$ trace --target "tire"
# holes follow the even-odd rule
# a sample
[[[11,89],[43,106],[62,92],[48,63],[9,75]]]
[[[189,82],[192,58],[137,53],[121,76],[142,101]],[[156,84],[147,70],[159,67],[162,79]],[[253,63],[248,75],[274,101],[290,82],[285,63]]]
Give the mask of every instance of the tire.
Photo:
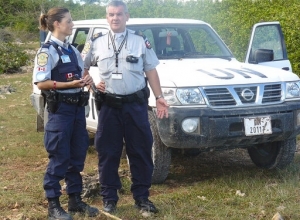
[[[167,177],[168,175],[171,162],[171,149],[166,147],[161,140],[159,135],[155,117],[153,112],[152,111],[148,111],[150,126],[152,132],[153,138],[152,154],[152,158],[154,166],[152,177],[152,183],[155,184],[163,183]]]
[[[292,138],[294,139],[288,139],[283,141],[273,142],[255,145],[255,146],[248,148],[248,153],[253,163],[260,168],[269,169],[273,169],[277,168],[281,169],[285,167],[290,164],[293,160],[296,149],[296,138]]]

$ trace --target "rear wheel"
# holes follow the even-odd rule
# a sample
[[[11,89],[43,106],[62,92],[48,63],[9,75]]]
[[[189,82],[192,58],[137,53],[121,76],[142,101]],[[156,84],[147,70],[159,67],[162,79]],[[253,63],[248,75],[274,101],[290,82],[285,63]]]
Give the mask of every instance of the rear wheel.
[[[152,156],[153,164],[154,164],[154,168],[152,176],[152,183],[160,183],[164,182],[168,175],[171,161],[171,149],[166,147],[161,140],[159,134],[154,114],[152,111],[148,111],[149,120],[152,133],[153,137]]]
[[[251,159],[254,164],[259,167],[262,168],[266,169],[283,168],[290,164],[293,160],[296,149],[296,138],[292,138],[294,139],[288,139],[283,141],[273,142],[255,145],[255,146],[248,148],[248,152]]]

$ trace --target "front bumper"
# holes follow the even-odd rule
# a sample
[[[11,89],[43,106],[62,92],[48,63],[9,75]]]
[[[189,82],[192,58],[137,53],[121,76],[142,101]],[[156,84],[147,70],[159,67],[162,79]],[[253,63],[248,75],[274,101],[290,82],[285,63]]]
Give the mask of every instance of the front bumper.
[[[169,118],[157,121],[160,137],[164,144],[168,147],[185,149],[183,148],[197,148],[202,150],[211,149],[219,150],[240,147],[246,147],[255,144],[284,140],[290,138],[296,137],[300,132],[300,127],[297,123],[297,116],[300,112],[300,101],[292,101],[270,106],[259,106],[245,108],[215,109],[195,107],[169,107]],[[245,136],[244,121],[244,117],[261,116],[265,116],[266,115],[271,115],[272,134],[265,135],[249,136]],[[183,120],[192,117],[198,117],[200,121],[200,127],[196,133],[189,134],[184,132],[181,126]]]

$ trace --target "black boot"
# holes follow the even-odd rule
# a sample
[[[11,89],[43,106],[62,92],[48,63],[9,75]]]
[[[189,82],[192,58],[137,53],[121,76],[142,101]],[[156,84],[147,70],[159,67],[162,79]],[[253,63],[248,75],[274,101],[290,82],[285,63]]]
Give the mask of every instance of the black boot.
[[[99,212],[99,210],[97,208],[89,206],[89,205],[82,201],[82,199],[79,193],[75,193],[73,194],[69,194],[68,211],[75,214],[76,213],[86,214],[90,217],[95,217]]]
[[[57,198],[48,198],[48,220],[72,220],[73,218],[60,206],[59,197],[55,197]]]

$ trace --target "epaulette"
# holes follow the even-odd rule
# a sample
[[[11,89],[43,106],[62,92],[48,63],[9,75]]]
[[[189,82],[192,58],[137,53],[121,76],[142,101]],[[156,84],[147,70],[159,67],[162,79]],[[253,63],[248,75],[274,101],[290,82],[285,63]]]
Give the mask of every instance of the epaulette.
[[[150,42],[147,38],[143,33],[143,32],[138,30],[137,32],[136,30],[134,34],[139,36],[143,37],[146,47],[146,48],[151,49],[152,47]]]
[[[46,42],[41,46],[41,48],[45,48],[49,49],[50,45],[52,45],[50,41]]]
[[[91,37],[91,41],[93,41],[98,38],[104,36],[102,33],[103,32],[100,32],[95,34]]]
[[[95,34],[89,39],[91,40],[86,42],[82,51],[81,54],[87,54],[91,47],[91,42],[92,42],[98,38],[103,36],[106,35],[101,33],[103,32],[100,32]]]

